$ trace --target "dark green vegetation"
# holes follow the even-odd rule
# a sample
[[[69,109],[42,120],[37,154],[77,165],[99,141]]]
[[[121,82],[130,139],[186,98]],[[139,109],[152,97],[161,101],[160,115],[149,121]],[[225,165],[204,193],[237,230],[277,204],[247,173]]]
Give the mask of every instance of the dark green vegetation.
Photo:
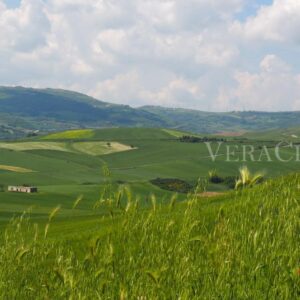
[[[128,194],[124,203],[120,203],[121,194],[111,194],[109,199],[102,199],[99,210],[110,212],[109,216],[101,218],[90,218],[89,223],[78,217],[73,217],[72,229],[76,229],[76,234],[68,237],[66,225],[58,222],[54,228],[52,223],[60,214],[58,207],[49,216],[49,223],[45,225],[37,225],[23,217],[12,222],[1,239],[0,248],[0,299],[7,299],[229,299],[298,299],[300,295],[300,231],[299,174],[287,177],[267,182],[253,188],[231,193],[220,198],[204,199],[191,195],[183,203],[177,203],[173,198],[168,205],[160,207],[152,197],[152,207],[147,210],[141,210],[135,198]],[[74,206],[80,207],[83,203],[77,201]],[[88,226],[90,232],[82,235]]]
[[[150,181],[152,184],[157,186],[161,188],[162,189],[175,192],[178,193],[188,193],[193,192],[194,188],[192,185],[182,180],[178,179],[167,178],[163,179],[161,178],[157,178],[155,179]]]
[[[189,143],[197,143],[214,142],[226,142],[228,141],[224,138],[220,138],[211,136],[212,137],[201,137],[185,135],[181,137],[178,139],[182,142]]]
[[[238,176],[227,176],[223,177],[218,174],[216,170],[211,170],[213,171],[209,171],[208,176],[208,181],[213,184],[221,184],[225,185],[230,189],[234,189],[236,185],[237,179],[238,181]]]
[[[70,91],[51,89],[34,89],[18,87],[13,88],[5,87],[0,87],[0,138],[9,139],[35,135],[37,130],[43,132],[80,128],[119,127],[143,127],[168,128],[197,133],[239,132],[291,127],[300,125],[300,112],[267,113],[263,112],[236,112],[218,113],[204,112],[195,110],[179,109],[146,106],[135,109],[125,105],[117,105],[97,100],[82,94]]]

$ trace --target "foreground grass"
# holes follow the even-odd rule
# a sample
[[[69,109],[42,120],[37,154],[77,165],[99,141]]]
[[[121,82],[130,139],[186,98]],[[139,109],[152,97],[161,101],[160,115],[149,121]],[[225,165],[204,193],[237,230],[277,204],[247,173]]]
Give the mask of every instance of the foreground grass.
[[[257,187],[230,195],[230,198],[205,200],[190,196],[184,204],[178,204],[173,199],[168,206],[158,206],[154,198],[152,210],[139,210],[137,202],[128,195],[127,206],[121,207],[118,197],[100,203],[110,212],[110,226],[105,226],[105,233],[95,233],[83,239],[58,240],[47,237],[47,228],[39,228],[24,218],[13,220],[2,238],[0,249],[0,299],[7,299],[298,299],[300,295],[300,206],[298,190],[300,175],[269,182]]]

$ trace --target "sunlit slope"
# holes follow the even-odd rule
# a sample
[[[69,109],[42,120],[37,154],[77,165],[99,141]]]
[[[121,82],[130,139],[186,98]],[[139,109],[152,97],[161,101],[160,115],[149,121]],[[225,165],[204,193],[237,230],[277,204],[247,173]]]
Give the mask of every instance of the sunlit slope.
[[[36,141],[34,142],[22,142],[0,143],[0,149],[7,149],[17,151],[41,150],[56,151],[73,152],[77,152],[86,154],[91,155],[104,155],[112,153],[126,151],[131,150],[134,148],[120,143],[114,142],[109,143],[97,141],[91,142],[75,142],[71,143],[61,142]]]
[[[44,150],[63,151],[69,151],[67,147],[66,143],[51,142],[9,142],[11,143],[0,142],[0,148],[4,149],[8,149],[16,151],[38,150]]]
[[[0,149],[0,165],[10,166],[14,166],[15,168],[32,170],[34,172],[28,173],[23,173],[11,172],[3,174],[0,174],[0,183],[8,185],[26,184],[43,185],[59,184],[74,183],[74,184],[91,180],[95,181],[99,179],[103,162],[93,156],[59,151],[47,150],[21,151],[13,151],[6,149]]]
[[[28,173],[33,172],[32,170],[19,167],[13,166],[4,165],[0,165],[0,170],[15,172],[20,173]]]
[[[52,140],[59,139],[57,140],[66,139],[89,139],[94,137],[95,133],[95,131],[91,129],[86,129],[82,130],[71,130],[60,132],[54,133],[41,138],[47,140]]]
[[[93,130],[89,129],[81,130],[73,130],[55,133],[43,137],[40,139],[47,140],[96,140],[111,141],[134,140],[146,140],[153,139],[151,140],[168,139],[173,139],[184,134],[179,131],[174,131],[162,129],[135,128],[108,128],[106,129],[97,129]]]

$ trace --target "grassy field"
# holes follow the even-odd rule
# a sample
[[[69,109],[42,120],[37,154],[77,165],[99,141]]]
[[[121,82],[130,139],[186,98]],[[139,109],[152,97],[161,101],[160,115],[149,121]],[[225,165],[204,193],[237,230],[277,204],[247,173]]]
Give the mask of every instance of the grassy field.
[[[205,179],[211,169],[216,169],[221,176],[236,176],[243,162],[227,162],[226,146],[248,144],[250,140],[237,140],[234,136],[221,146],[215,162],[211,160],[207,147],[204,143],[182,143],[177,138],[188,133],[161,129],[125,128],[114,128],[100,130],[82,130],[68,131],[28,140],[0,143],[0,187],[5,191],[8,185],[31,185],[39,187],[39,193],[35,195],[18,195],[0,191],[0,221],[5,221],[16,213],[21,213],[30,206],[35,206],[34,212],[44,219],[48,209],[61,203],[63,211],[70,209],[72,201],[82,194],[86,204],[91,208],[103,190],[108,179],[115,188],[122,187],[130,188],[134,194],[140,195],[142,204],[146,204],[153,193],[163,202],[173,193],[160,189],[149,182],[157,177],[166,178],[176,178],[187,182],[192,185],[196,184],[199,178]],[[298,164],[293,162],[283,163],[276,161],[270,162],[266,161],[256,162],[249,161],[248,166],[253,171],[263,171],[268,178],[299,171]],[[211,184],[206,188],[210,191],[221,191],[228,190],[228,186]],[[256,148],[254,154],[259,156],[260,152],[259,148],[264,142],[258,139],[250,141]],[[283,157],[287,156],[293,151],[288,148],[282,150]],[[103,172],[104,165],[108,167],[110,171],[109,179]],[[269,140],[270,154],[274,158],[272,151],[273,142]],[[216,142],[211,144],[214,152],[218,146]],[[186,196],[179,193],[178,198],[182,199]]]
[[[104,142],[78,142],[76,143],[72,143],[72,148],[77,151],[91,155],[97,156],[99,155],[103,155],[120,152],[132,150],[134,148],[117,142],[108,142],[110,143]]]
[[[274,159],[274,147],[278,142],[271,133],[260,133],[246,137],[228,137],[220,147],[215,162],[210,158],[208,148],[203,142],[195,143],[180,142],[178,138],[188,133],[159,129],[138,129],[112,128],[114,129],[69,131],[21,141],[0,143],[0,264],[0,299],[297,299],[300,295],[300,254],[299,250],[300,238],[300,192],[299,163],[293,161],[283,162]],[[263,171],[268,181],[255,187],[237,191],[231,190],[223,184],[207,183],[208,172],[215,169],[221,177],[237,175],[243,159],[242,146],[254,146],[253,156],[260,157],[262,146],[267,146],[273,161],[252,161],[248,159],[247,165],[253,171]],[[192,185],[198,184],[198,189],[191,194],[175,193],[161,189],[149,182],[157,177],[170,179],[175,178]],[[7,193],[7,185],[35,185],[40,191],[35,194]],[[237,146],[236,155],[241,161],[227,161],[227,148]],[[294,152],[291,148],[281,148],[281,157],[286,158]],[[204,191],[222,192],[209,199]],[[217,150],[218,142],[214,141],[211,146],[213,151]]]
[[[112,143],[98,141],[88,142],[89,141],[81,142],[54,142],[36,141],[34,142],[22,142],[4,143],[0,143],[0,149],[6,149],[16,151],[44,150],[53,151],[59,151],[81,153],[97,156],[98,155],[102,155],[131,150],[133,148],[127,145],[115,142],[110,142]]]
[[[267,140],[284,141],[299,142],[300,140],[300,128],[298,127],[296,128],[288,128],[272,130],[259,132],[252,132],[246,133],[242,136],[250,139],[261,140]]]
[[[298,175],[287,177],[267,182],[254,188],[228,194],[218,198],[203,199],[190,195],[182,203],[170,198],[168,204],[160,206],[153,197],[150,209],[142,209],[132,194],[111,194],[110,198],[100,202],[99,207],[107,215],[76,216],[72,215],[83,203],[76,201],[69,213],[72,223],[60,218],[61,211],[57,208],[49,216],[47,221],[38,224],[27,219],[26,215],[11,222],[1,240],[0,253],[0,298],[5,299],[178,299],[298,299],[300,294],[300,247],[299,224],[300,216],[299,188],[300,179]],[[126,202],[119,202],[122,197],[126,198]]]
[[[20,173],[29,173],[33,172],[32,170],[19,167],[14,166],[0,165],[0,170],[15,172]]]
[[[50,139],[50,140],[55,139],[73,139],[92,138],[94,135],[94,131],[90,129],[86,129],[88,130],[72,130],[61,132],[56,133],[45,136],[43,139],[47,140]]]

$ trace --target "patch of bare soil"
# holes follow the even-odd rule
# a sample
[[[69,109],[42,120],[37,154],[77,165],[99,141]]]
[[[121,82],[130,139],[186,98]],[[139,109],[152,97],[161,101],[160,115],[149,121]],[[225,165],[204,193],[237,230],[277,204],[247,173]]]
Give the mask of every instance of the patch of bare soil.
[[[225,194],[226,193],[218,192],[204,192],[198,195],[201,197],[205,197],[208,198],[220,196]]]

